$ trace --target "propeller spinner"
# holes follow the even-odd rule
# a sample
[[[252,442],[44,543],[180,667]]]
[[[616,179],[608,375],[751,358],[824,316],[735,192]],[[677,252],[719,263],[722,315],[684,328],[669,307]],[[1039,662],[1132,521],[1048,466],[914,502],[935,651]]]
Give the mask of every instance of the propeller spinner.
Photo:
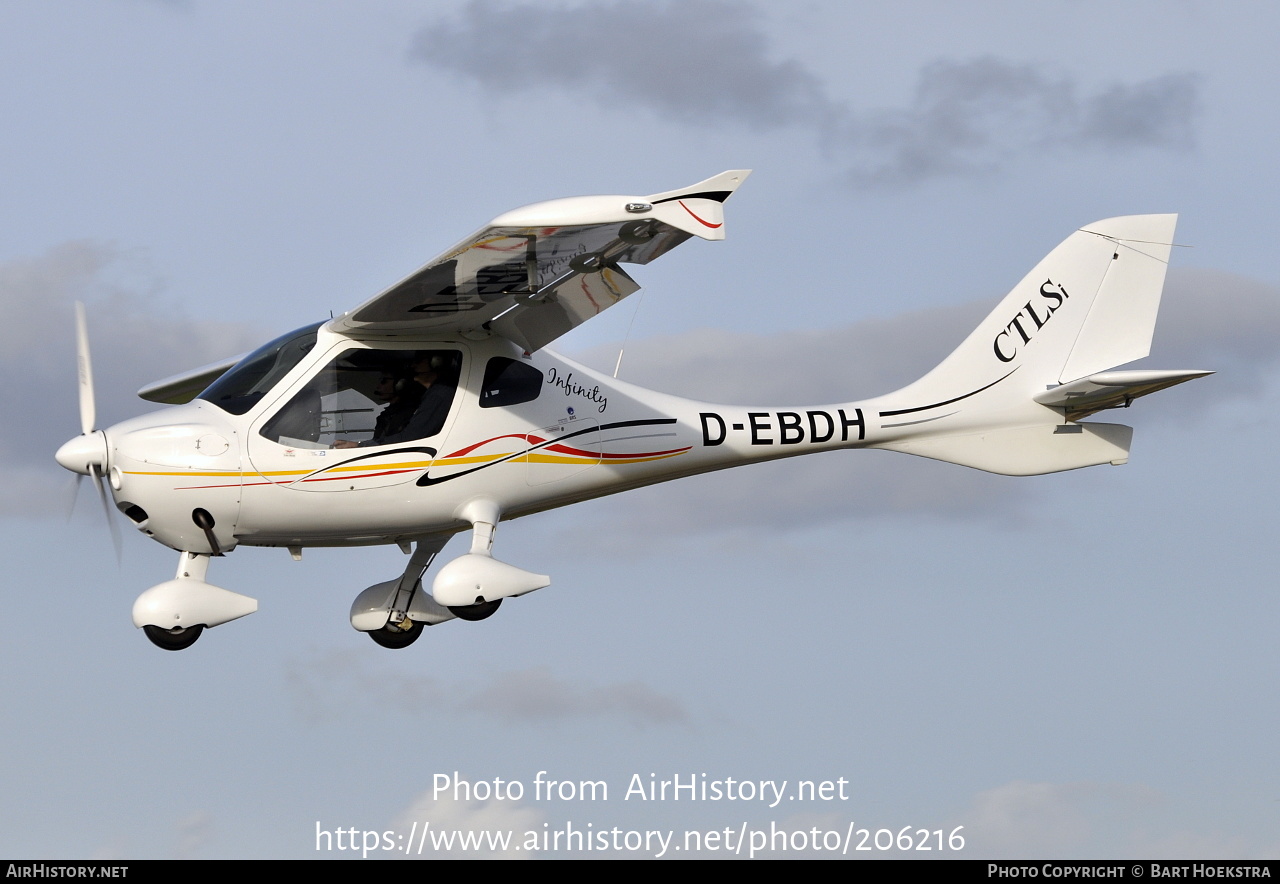
[[[95,429],[96,410],[86,317],[83,304],[77,301],[75,306],[80,418],[82,433],[62,445],[55,454],[56,461],[66,469],[81,476],[92,476],[112,537],[118,560],[120,556],[121,544],[118,528],[112,518],[111,508],[103,482],[109,468],[109,448],[105,432]]]

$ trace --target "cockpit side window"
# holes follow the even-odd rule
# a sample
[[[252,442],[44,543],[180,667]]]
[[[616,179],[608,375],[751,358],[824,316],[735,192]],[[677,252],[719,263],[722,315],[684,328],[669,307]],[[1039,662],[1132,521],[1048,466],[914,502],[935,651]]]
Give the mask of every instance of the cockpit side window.
[[[483,408],[515,405],[537,399],[544,384],[543,373],[527,363],[505,357],[493,357],[487,363],[478,405]]]
[[[325,366],[262,427],[261,435],[274,442],[294,448],[332,448],[373,447],[429,438],[441,431],[454,399],[461,365],[461,352],[454,350],[431,350],[427,351],[348,349]]]
[[[209,402],[232,414],[239,415],[245,414],[315,346],[318,330],[324,322],[318,322],[280,336],[248,355],[202,392],[198,398]]]

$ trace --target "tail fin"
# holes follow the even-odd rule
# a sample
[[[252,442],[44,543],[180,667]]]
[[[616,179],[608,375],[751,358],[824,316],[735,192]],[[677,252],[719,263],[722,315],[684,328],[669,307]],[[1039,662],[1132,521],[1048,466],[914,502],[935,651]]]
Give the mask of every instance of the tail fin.
[[[1093,411],[1205,374],[1201,372],[1159,372],[1159,381],[1106,370],[1148,355],[1176,224],[1176,215],[1144,215],[1107,219],[1077,230],[1038,264],[956,350],[919,381],[882,399],[881,426],[896,437],[877,446],[1007,474],[1028,475],[1127,460],[1130,429],[1115,424],[1064,424]],[[1074,396],[1089,396],[1087,407],[1073,408],[1066,403]]]

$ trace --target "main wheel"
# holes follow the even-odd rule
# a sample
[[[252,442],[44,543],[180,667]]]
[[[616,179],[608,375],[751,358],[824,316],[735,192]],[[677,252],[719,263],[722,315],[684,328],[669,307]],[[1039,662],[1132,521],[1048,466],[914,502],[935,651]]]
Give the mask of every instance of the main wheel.
[[[167,650],[176,651],[188,648],[199,638],[205,628],[202,624],[184,628],[176,628],[169,630],[153,625],[144,625],[143,630],[149,640],[158,647]]]
[[[396,649],[407,647],[417,640],[424,628],[424,622],[412,621],[409,629],[405,630],[394,629],[388,626],[368,632],[369,637],[376,643],[385,648]]]
[[[494,600],[465,606],[448,606],[449,611],[458,618],[467,621],[479,621],[487,618],[497,611],[503,599]]]

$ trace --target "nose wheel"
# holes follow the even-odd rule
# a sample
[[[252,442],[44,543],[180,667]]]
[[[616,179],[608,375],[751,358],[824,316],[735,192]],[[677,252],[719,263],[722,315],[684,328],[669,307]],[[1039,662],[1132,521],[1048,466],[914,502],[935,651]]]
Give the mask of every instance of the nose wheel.
[[[255,612],[259,606],[256,600],[205,582],[210,554],[182,551],[175,578],[152,587],[142,593],[134,602],[132,617],[134,625],[143,629],[148,639],[159,648],[171,651],[183,650],[194,644],[206,628],[211,628]]]
[[[167,630],[161,627],[152,625],[143,625],[143,630],[149,640],[158,647],[175,652],[192,646],[202,633],[205,627],[200,625],[183,628],[175,628]]]

